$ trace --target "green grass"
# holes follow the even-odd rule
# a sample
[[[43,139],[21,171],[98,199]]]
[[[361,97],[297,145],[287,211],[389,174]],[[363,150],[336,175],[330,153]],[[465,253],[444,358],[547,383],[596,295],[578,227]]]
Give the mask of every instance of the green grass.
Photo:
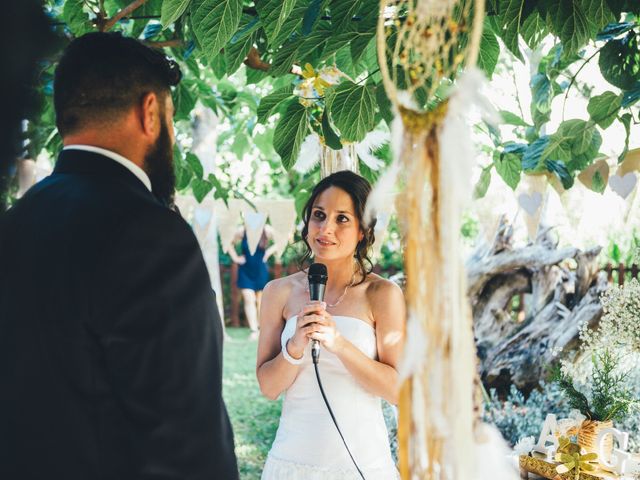
[[[257,341],[248,341],[249,330],[245,328],[226,328],[231,340],[224,343],[223,394],[234,431],[235,441],[235,448],[241,480],[259,480],[266,457],[272,443],[278,425],[281,409],[281,401],[270,401],[261,395],[255,374]]]

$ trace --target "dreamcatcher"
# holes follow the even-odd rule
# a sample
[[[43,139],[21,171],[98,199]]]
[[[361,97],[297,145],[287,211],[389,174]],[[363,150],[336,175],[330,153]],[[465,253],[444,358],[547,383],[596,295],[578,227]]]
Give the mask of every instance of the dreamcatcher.
[[[470,196],[470,178],[474,152],[461,114],[477,90],[477,77],[459,78],[453,94],[452,83],[462,69],[475,65],[484,18],[484,0],[382,0],[377,32],[378,53],[385,90],[397,113],[392,136],[396,149],[396,163],[390,170],[397,173],[401,192],[397,198],[398,216],[405,236],[405,264],[408,316],[406,349],[399,375],[405,379],[401,388],[399,428],[400,468],[403,479],[415,478],[468,480],[474,478],[474,382],[476,378],[476,360],[470,308],[467,298],[462,255],[459,249],[462,209],[466,198]]]

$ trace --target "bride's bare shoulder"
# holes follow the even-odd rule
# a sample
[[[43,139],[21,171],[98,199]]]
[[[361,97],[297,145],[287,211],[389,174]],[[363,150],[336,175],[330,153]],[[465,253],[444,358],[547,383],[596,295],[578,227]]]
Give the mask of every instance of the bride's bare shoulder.
[[[296,273],[280,278],[274,279],[267,283],[264,290],[264,296],[276,296],[280,298],[288,298],[299,289],[304,287],[304,282],[306,279],[306,272],[296,272]]]
[[[403,293],[401,288],[394,282],[384,278],[374,273],[367,275],[366,294],[370,304],[376,305],[381,304],[383,305],[390,301],[394,302],[403,301]]]

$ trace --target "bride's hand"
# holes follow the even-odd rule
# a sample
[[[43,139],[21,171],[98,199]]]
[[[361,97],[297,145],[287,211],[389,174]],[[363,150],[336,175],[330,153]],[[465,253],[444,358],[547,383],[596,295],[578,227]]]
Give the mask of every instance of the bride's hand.
[[[307,338],[313,340],[318,340],[323,347],[330,352],[335,353],[340,348],[343,338],[338,331],[331,315],[325,310],[326,305],[323,302],[321,311],[316,309],[313,313],[308,314],[303,318],[309,318],[313,322],[307,334]]]
[[[295,333],[288,341],[288,352],[295,358],[300,358],[304,353],[305,348],[309,341],[308,334],[314,330],[315,326],[315,313],[324,310],[325,306],[324,302],[314,301],[315,302],[310,302],[302,308],[297,317]]]

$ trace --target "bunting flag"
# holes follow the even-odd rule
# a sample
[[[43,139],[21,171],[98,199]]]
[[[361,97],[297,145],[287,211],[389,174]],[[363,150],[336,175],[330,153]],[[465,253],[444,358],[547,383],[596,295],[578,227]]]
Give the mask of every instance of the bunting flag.
[[[281,200],[261,200],[257,205],[259,211],[267,215],[272,229],[272,237],[275,247],[275,258],[280,259],[288,244],[292,241],[296,226],[295,222],[297,215],[293,199],[283,199]]]
[[[226,254],[232,246],[240,222],[241,202],[237,200],[228,200],[228,206],[221,200],[217,200],[214,205],[214,209],[217,221],[217,226],[220,237],[220,247]]]
[[[606,160],[602,159],[595,162],[578,175],[578,179],[588,188],[599,193],[602,193],[608,184],[610,169]]]
[[[518,196],[518,203],[521,209],[525,212],[524,219],[528,235],[530,241],[535,241],[547,196],[546,192],[548,183],[547,177],[543,175],[530,175],[525,177],[526,181],[521,183],[523,186],[521,192]]]
[[[246,209],[243,211],[244,217],[244,223],[249,251],[252,256],[255,252],[259,243],[266,223],[267,217],[264,213],[251,211]]]

